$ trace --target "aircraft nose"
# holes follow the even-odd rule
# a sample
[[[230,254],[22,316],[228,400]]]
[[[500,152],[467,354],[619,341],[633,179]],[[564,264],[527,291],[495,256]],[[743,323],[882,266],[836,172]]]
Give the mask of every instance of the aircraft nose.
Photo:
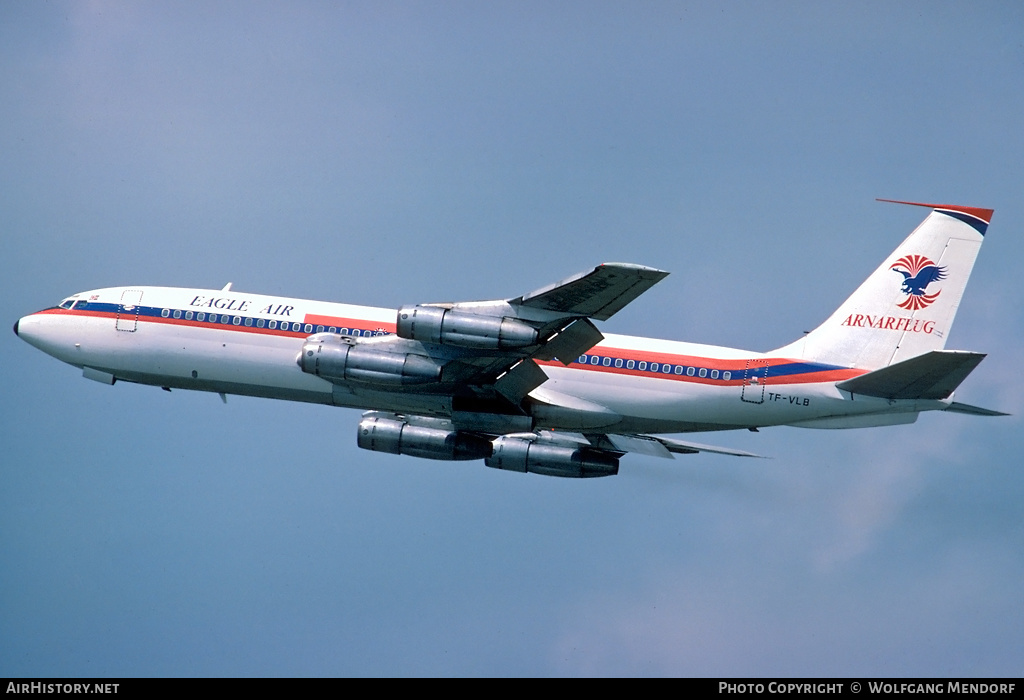
[[[20,322],[20,318],[19,321],[16,321],[13,327],[13,329],[16,335],[19,335],[18,328]]]

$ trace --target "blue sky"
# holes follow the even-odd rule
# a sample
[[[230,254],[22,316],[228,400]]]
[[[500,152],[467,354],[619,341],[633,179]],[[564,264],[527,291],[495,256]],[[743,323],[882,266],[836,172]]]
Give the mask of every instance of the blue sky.
[[[990,207],[997,210],[947,347],[989,352],[957,398],[1016,414],[1002,420],[926,414],[914,425],[862,431],[769,430],[695,437],[772,456],[756,461],[701,454],[670,461],[628,456],[616,478],[576,482],[366,452],[355,448],[356,411],[131,386],[97,384],[8,334],[0,344],[3,385],[0,514],[0,674],[19,676],[242,675],[1018,675],[1024,655],[1024,479],[1019,472],[1024,385],[1016,366],[1024,332],[1021,309],[1024,9],[1013,3],[862,3],[844,9],[816,4],[552,3],[175,3],[59,2],[0,5],[0,304],[9,322],[80,290],[130,284],[211,287],[375,305],[512,297],[608,259],[658,266],[674,273],[603,326],[607,331],[768,350],[819,324],[924,216],[921,210],[874,202],[876,196]]]

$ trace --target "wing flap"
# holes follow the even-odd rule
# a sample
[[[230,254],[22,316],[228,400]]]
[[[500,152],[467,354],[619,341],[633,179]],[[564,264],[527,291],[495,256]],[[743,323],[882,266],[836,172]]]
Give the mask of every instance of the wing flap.
[[[520,362],[498,377],[494,384],[495,390],[515,405],[519,404],[529,393],[547,381],[547,376],[541,368],[531,359],[528,358]]]
[[[568,367],[576,358],[585,353],[605,338],[589,319],[583,318],[574,321],[544,344],[534,355],[537,359],[548,360],[557,359]]]
[[[604,437],[614,446],[616,451],[629,452],[662,458],[673,459],[671,452],[659,440],[644,436],[611,434]]]
[[[703,444],[660,437],[654,438],[662,443],[670,452],[685,454],[690,454],[699,452],[703,452],[733,456],[763,458],[763,456],[746,451]]]
[[[587,434],[586,437],[593,446],[599,449],[617,452],[630,452],[665,458],[673,458],[672,454],[693,454],[703,452],[733,456],[762,458],[761,455],[741,450],[672,439],[658,436],[639,434],[624,435],[616,434]]]

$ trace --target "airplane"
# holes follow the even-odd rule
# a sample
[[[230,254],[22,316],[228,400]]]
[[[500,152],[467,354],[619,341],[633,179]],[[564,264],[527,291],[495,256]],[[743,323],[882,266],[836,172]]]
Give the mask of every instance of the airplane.
[[[681,440],[664,434],[790,426],[813,428],[859,428],[913,423],[921,412],[935,410],[984,416],[1008,414],[953,401],[953,393],[986,354],[943,349],[993,210],[964,206],[898,202],[932,209],[922,223],[824,323],[791,344],[766,353],[664,340],[601,333],[594,323],[607,320],[669,273],[637,264],[607,263],[519,297],[490,301],[407,305],[395,310],[236,292],[230,283],[219,290],[134,286],[87,290],[18,320],[13,331],[26,342],[82,371],[84,377],[109,385],[119,381],[177,389],[262,397],[363,409],[356,442],[363,449],[437,460],[481,460],[492,468],[560,477],[600,477],[618,474],[620,457],[630,452],[665,458],[701,452],[752,457],[754,453]]]

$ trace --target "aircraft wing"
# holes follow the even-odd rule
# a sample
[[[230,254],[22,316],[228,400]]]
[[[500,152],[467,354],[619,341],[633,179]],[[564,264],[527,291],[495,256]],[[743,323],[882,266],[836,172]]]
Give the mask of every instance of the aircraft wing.
[[[710,452],[738,456],[754,457],[758,456],[748,452],[683,442],[649,435],[585,434],[538,430],[533,432],[503,434],[493,438],[486,436],[491,442],[490,450],[483,448],[479,454],[485,454],[485,464],[491,468],[563,477],[597,477],[618,474],[619,460],[627,451],[672,459],[672,453]]]
[[[629,263],[604,263],[588,271],[583,272],[510,301],[510,303],[562,313],[567,316],[591,318],[602,321],[606,320],[666,276],[668,272],[653,268]]]
[[[694,454],[702,452],[733,456],[763,458],[762,455],[740,450],[666,438],[661,436],[641,434],[579,433],[556,431],[537,431],[524,436],[546,443],[587,447],[616,456],[632,453],[670,459],[674,459],[673,454]]]
[[[397,349],[406,341],[419,341],[432,356],[436,350],[443,367],[442,382],[478,396],[494,391],[516,405],[532,390],[548,378],[534,360],[547,361],[556,360],[568,365],[602,340],[603,336],[590,319],[605,320],[666,276],[667,272],[642,265],[623,263],[604,263],[582,273],[516,298],[494,301],[412,305],[399,308],[395,338],[389,342]]]
[[[603,336],[590,319],[605,321],[670,273],[665,271],[641,265],[625,263],[604,263],[591,269],[509,301],[513,307],[551,312],[556,320],[545,323],[540,329],[544,340],[541,346],[531,353],[530,358],[541,360],[558,360],[567,365],[601,341]]]

